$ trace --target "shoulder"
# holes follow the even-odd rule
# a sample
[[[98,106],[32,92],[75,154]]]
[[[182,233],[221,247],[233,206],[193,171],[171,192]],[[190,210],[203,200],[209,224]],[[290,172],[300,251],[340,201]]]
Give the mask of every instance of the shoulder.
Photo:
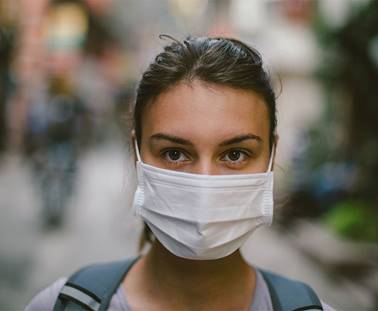
[[[66,282],[68,278],[59,278],[59,279],[50,285],[46,288],[42,290],[34,296],[27,306],[26,305],[25,311],[49,311],[53,310],[54,305],[60,291]]]
[[[65,283],[67,282],[67,278],[61,278],[56,281],[35,295],[25,308],[25,311],[49,311],[53,310],[55,304],[58,296]],[[126,299],[123,292],[123,287],[119,286],[116,292],[112,297],[109,306],[108,310],[122,310],[129,311],[130,308]]]
[[[323,310],[324,311],[335,311],[337,310],[327,304],[323,301],[321,301],[322,306]]]
[[[272,302],[273,309],[278,306],[285,306],[285,309],[296,309],[305,306],[307,307],[316,305],[323,308],[324,311],[334,311],[334,309],[322,301],[318,295],[309,285],[297,280],[296,280],[279,275],[266,270],[258,269],[258,273],[262,278],[260,276],[260,282],[264,283],[265,293],[268,292]]]

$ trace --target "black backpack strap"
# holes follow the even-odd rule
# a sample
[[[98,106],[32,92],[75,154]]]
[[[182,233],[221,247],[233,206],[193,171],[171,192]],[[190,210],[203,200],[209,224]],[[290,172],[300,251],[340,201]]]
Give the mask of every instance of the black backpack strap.
[[[105,311],[107,308],[113,295],[131,267],[136,262],[138,258],[133,258],[126,260],[92,265],[84,268],[75,273],[70,277],[61,290],[58,296],[58,298],[54,307],[54,311],[80,311],[84,310],[99,311]]]
[[[313,310],[323,310],[322,305],[318,297],[311,287],[299,281],[291,280],[273,273],[260,269],[259,270],[263,276],[267,284],[270,294],[272,302],[273,310],[278,311],[290,311]]]

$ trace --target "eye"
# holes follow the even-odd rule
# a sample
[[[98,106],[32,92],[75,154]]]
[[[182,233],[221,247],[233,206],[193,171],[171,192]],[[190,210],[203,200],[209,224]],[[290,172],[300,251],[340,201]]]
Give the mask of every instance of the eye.
[[[229,162],[231,164],[240,164],[247,160],[250,156],[244,151],[240,150],[231,150],[224,154],[224,156],[220,159],[223,161]]]
[[[188,160],[188,158],[182,151],[173,149],[172,150],[168,150],[164,152],[163,151],[163,156],[166,161],[176,163],[182,162]]]

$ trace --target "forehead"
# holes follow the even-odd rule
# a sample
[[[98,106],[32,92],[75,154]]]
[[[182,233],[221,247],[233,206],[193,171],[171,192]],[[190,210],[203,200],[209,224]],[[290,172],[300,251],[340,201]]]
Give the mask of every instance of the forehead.
[[[199,139],[207,139],[211,140],[225,138],[231,135],[236,135],[248,133],[252,133],[261,137],[263,141],[268,140],[269,132],[269,119],[267,106],[261,96],[252,91],[248,91],[220,85],[208,84],[198,81],[182,82],[172,87],[165,92],[161,94],[151,103],[146,108],[143,115],[142,124],[142,134],[148,136],[158,132],[162,132],[185,137],[192,140]]]

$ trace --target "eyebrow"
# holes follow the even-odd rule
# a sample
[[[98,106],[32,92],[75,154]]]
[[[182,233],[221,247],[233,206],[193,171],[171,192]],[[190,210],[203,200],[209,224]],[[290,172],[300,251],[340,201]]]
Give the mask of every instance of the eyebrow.
[[[193,143],[190,141],[176,136],[160,133],[158,133],[153,135],[149,138],[159,140],[165,140],[178,144],[184,145],[193,146]]]
[[[220,145],[221,146],[225,146],[235,144],[242,142],[246,140],[255,140],[259,142],[262,142],[262,138],[261,137],[254,134],[243,134],[245,135],[240,135],[227,140],[222,142]]]
[[[193,144],[190,140],[184,139],[176,136],[160,133],[158,133],[153,135],[149,138],[156,140],[165,140],[178,144],[189,146],[193,146]],[[240,135],[224,141],[219,145],[221,146],[225,146],[239,143],[246,140],[255,140],[259,142],[263,142],[261,137],[254,134],[243,134],[245,135]]]

